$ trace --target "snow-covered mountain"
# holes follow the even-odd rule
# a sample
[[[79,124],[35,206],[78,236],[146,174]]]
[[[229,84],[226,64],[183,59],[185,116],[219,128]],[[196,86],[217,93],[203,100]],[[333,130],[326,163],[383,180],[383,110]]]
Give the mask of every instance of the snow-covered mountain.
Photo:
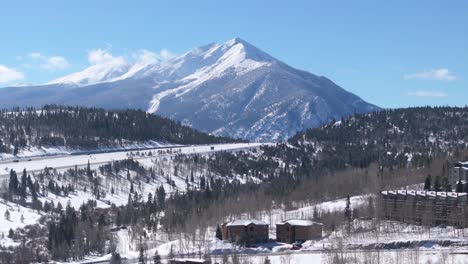
[[[104,63],[93,65],[83,71],[65,76],[41,86],[27,87],[12,87],[0,89],[0,103],[1,107],[24,106],[36,106],[53,103],[102,107],[107,108],[137,108],[173,118],[201,130],[215,134],[261,141],[279,140],[287,138],[306,128],[315,127],[334,118],[338,119],[356,112],[368,112],[378,110],[379,108],[346,91],[325,77],[296,69],[276,59],[240,38],[235,38],[223,44],[214,43],[194,49],[184,54],[165,61],[146,59],[131,63],[116,57]]]

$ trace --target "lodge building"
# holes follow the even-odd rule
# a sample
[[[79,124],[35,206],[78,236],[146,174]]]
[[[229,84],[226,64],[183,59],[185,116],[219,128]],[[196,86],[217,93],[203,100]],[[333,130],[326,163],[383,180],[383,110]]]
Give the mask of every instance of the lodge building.
[[[223,240],[226,240],[240,244],[248,245],[252,245],[258,243],[263,243],[268,241],[269,237],[269,224],[262,221],[256,220],[236,220],[229,222],[222,225],[222,234]]]
[[[300,242],[304,242],[308,240],[312,240],[321,238],[322,234],[323,224],[315,222],[308,220],[288,220],[281,223],[276,224],[276,238],[278,242],[289,243]]]
[[[445,192],[426,191],[404,190],[396,190],[394,191],[383,191],[381,194],[381,207],[380,214],[384,219],[393,220],[414,224],[429,225],[448,225],[460,227],[468,227],[468,212],[467,193]]]
[[[449,182],[453,189],[454,188],[455,188],[458,182],[460,181],[463,183],[467,183],[468,181],[468,161],[463,162],[461,161],[457,161],[451,169],[449,173]]]

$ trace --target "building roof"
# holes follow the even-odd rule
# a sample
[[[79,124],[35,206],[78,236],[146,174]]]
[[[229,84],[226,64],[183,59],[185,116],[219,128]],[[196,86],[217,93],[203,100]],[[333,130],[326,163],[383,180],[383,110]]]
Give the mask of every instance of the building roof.
[[[279,225],[289,224],[293,226],[310,226],[316,224],[323,225],[323,224],[309,220],[297,219],[291,219],[278,224]]]
[[[192,258],[175,258],[170,260],[173,260],[171,261],[184,262],[201,263],[206,263],[206,260],[202,259]]]
[[[251,219],[245,219],[247,220],[240,219],[236,219],[238,220],[234,220],[226,224],[228,226],[246,226],[251,224],[258,225],[268,225],[268,223],[259,220]]]
[[[382,191],[381,194],[385,196],[392,194],[399,193],[397,194],[405,195],[412,196],[416,195],[426,197],[432,197],[445,198],[449,197],[451,198],[455,198],[468,195],[466,193],[446,192],[425,191],[421,191],[407,190],[409,191],[402,190],[399,190],[395,191]]]
[[[455,163],[455,167],[468,167],[468,161],[459,161]]]

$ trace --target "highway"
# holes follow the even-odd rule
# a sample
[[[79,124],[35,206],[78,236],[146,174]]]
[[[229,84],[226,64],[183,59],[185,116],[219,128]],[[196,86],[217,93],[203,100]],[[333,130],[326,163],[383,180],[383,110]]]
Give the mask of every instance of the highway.
[[[129,158],[131,152],[144,151],[144,152],[153,151],[159,151],[164,152],[160,155],[196,154],[201,153],[207,153],[221,151],[233,151],[242,149],[257,148],[266,143],[233,143],[231,144],[219,144],[203,145],[181,146],[158,147],[150,148],[137,148],[111,152],[105,151],[96,151],[80,154],[71,154],[52,156],[48,156],[24,158],[17,161],[12,160],[6,161],[0,161],[0,181],[8,180],[11,168],[20,174],[25,168],[30,173],[39,173],[46,167],[61,170],[65,170],[77,166],[80,168],[87,166],[88,162],[93,166],[98,166],[103,165],[115,160],[121,160]],[[152,158],[152,156],[131,156],[135,159],[145,159]]]

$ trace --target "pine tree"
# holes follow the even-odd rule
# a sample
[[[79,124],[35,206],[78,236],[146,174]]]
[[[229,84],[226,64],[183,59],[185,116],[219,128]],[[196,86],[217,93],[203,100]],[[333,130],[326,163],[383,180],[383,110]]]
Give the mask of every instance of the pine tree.
[[[27,192],[27,172],[25,168],[23,171],[23,173],[21,178],[20,195],[24,198],[26,198]]]
[[[8,209],[5,211],[5,212],[4,216],[6,220],[10,221],[10,213]]]
[[[434,185],[433,190],[439,192],[442,190],[440,179],[439,175],[438,177],[437,175],[434,182]]]
[[[264,261],[264,264],[271,264],[271,262],[268,257],[269,256],[267,256]]]
[[[223,238],[222,235],[222,231],[219,224],[218,226],[217,224],[216,232],[215,236],[220,240],[224,239]]]
[[[14,232],[10,227],[8,234],[8,238],[12,239],[14,236]]]
[[[170,262],[173,258],[174,260],[175,255],[173,247],[173,246],[171,243],[170,249],[168,254],[168,258]]]
[[[110,264],[121,264],[122,262],[122,260],[120,254],[116,252],[113,252],[110,260]]]
[[[86,170],[88,178],[91,180],[93,177],[93,176],[90,166],[90,161],[88,158],[87,166],[87,170]]]
[[[159,254],[157,250],[156,249],[153,259],[153,263],[156,264],[162,264],[161,256]]]
[[[346,205],[344,215],[346,223],[346,225],[347,233],[349,234],[351,230],[352,213],[351,206],[350,197],[348,194],[346,200]]]
[[[144,264],[146,263],[145,260],[144,250],[143,246],[140,246],[139,253],[138,263]]]
[[[431,190],[431,175],[429,175],[431,174],[427,175],[426,180],[425,178],[424,190],[429,191]]]
[[[16,172],[12,169],[10,171],[9,188],[9,192],[15,194],[19,193],[18,192],[18,180]]]
[[[351,208],[350,196],[348,194],[346,200],[346,205],[344,213],[345,220],[348,222],[352,221],[351,220],[352,215]]]

